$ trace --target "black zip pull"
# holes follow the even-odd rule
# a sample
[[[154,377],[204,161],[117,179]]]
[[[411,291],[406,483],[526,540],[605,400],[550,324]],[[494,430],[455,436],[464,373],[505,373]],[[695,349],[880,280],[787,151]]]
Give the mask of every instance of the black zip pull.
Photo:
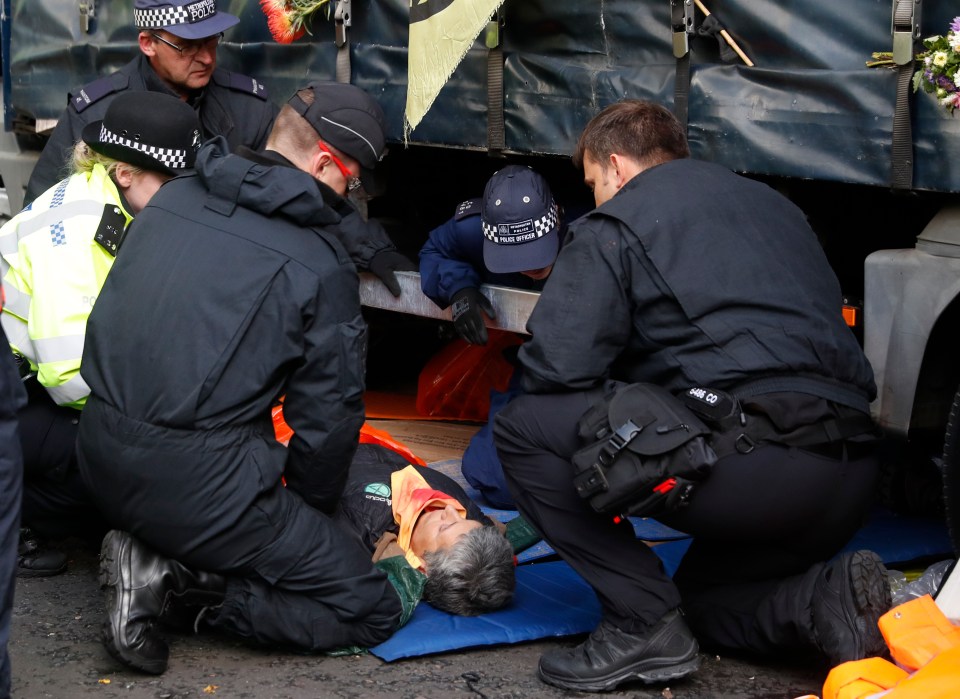
[[[656,428],[656,434],[664,434],[681,429],[689,432],[689,426],[683,423],[672,426],[660,426]]]

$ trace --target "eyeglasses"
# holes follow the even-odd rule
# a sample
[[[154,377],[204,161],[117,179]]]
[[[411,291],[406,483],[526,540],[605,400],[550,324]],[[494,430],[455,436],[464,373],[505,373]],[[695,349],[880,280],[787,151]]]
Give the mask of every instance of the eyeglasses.
[[[329,155],[334,163],[338,168],[346,180],[348,192],[353,192],[360,188],[362,184],[360,178],[352,174],[352,173],[338,157],[334,154],[323,140],[318,140],[318,145],[321,150]]]
[[[207,38],[189,41],[184,41],[182,45],[178,45],[164,38],[156,33],[151,32],[152,37],[177,51],[181,57],[192,58],[196,56],[201,50],[208,49],[215,49],[220,43],[224,35],[222,32]]]

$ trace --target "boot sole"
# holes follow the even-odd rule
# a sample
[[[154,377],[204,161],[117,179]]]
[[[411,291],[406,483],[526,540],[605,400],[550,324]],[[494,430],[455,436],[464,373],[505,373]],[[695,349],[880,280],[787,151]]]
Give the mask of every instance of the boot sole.
[[[120,533],[114,530],[106,535],[102,544],[98,579],[101,589],[105,591],[107,610],[116,607],[114,598],[118,593],[120,578],[119,571],[122,542]],[[148,674],[160,675],[167,669],[167,660],[150,660],[129,652],[117,642],[112,622],[110,620],[108,611],[108,620],[104,622],[101,628],[102,641],[105,648],[112,657],[123,665],[136,669]]]
[[[698,670],[700,665],[700,659],[697,653],[693,658],[673,664],[646,669],[641,666],[651,664],[651,659],[646,659],[631,667],[626,668],[599,679],[593,678],[589,680],[579,681],[566,678],[559,678],[545,674],[542,669],[538,667],[538,675],[541,680],[548,684],[566,689],[590,692],[600,692],[609,691],[626,682],[636,680],[648,684],[661,683],[684,677]]]
[[[886,644],[878,625],[879,618],[892,607],[892,597],[883,563],[877,554],[867,551],[860,551],[853,555],[850,566],[850,582],[857,611],[857,618],[855,623],[862,622],[864,626],[861,638],[863,643],[863,658],[883,654],[886,650]]]

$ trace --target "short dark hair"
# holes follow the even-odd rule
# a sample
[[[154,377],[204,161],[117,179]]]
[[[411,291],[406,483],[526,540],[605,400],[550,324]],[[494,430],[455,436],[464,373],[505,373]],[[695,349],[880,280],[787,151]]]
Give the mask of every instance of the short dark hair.
[[[473,616],[499,609],[508,604],[512,599],[515,586],[515,570],[512,546],[495,526],[482,526],[468,532],[453,546],[445,550],[437,550],[424,554],[427,578],[424,590],[424,599],[438,609],[457,615]]]
[[[285,152],[302,153],[312,153],[319,136],[314,127],[289,104],[284,104],[275,119],[268,137],[267,148]],[[315,96],[313,90],[302,88],[295,93],[307,104],[312,104]]]
[[[648,167],[671,160],[689,157],[690,153],[684,128],[671,112],[659,104],[644,100],[626,99],[607,106],[589,121],[580,136],[573,157],[575,167],[582,168],[586,152],[594,160],[602,164],[606,163],[610,155],[614,153],[627,156]]]

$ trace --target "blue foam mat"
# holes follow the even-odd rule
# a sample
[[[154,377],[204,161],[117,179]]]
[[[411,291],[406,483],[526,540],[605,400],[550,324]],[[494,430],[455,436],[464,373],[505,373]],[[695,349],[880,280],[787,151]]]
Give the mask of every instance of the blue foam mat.
[[[541,561],[555,553],[544,541],[518,555],[517,588],[514,602],[509,608],[478,617],[459,617],[435,610],[425,603],[419,605],[409,623],[386,642],[370,649],[373,654],[386,661],[479,646],[514,643],[590,632],[600,619],[599,602],[590,586],[563,561]],[[883,510],[876,510],[868,523],[851,541],[844,550],[870,549],[877,552],[887,565],[932,557],[954,557],[945,525],[931,520],[898,516]],[[688,536],[652,520],[633,518],[632,523],[638,538],[657,543],[652,549],[663,561],[666,572],[672,576],[691,542]],[[431,464],[459,482],[476,502],[484,502],[480,493],[467,484],[460,473],[458,459]],[[486,513],[503,522],[516,517],[518,512],[482,507]]]
[[[944,523],[932,519],[897,515],[878,507],[872,514],[865,526],[854,536],[843,551],[868,549],[877,553],[888,566],[922,559],[937,558],[954,558],[954,553],[948,531]]]

